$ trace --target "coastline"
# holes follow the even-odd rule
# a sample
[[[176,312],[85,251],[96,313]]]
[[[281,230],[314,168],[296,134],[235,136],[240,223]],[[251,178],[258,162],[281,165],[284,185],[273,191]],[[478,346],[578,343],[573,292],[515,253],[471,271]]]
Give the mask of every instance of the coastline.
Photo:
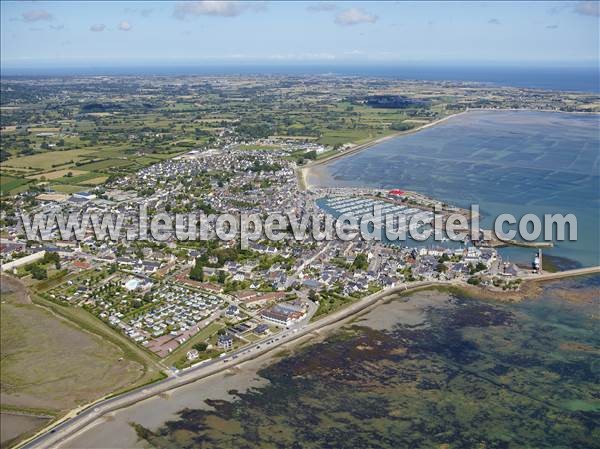
[[[298,168],[298,177],[299,187],[300,191],[309,190],[314,187],[319,187],[310,184],[308,180],[311,173],[311,169],[318,167],[337,159],[343,158],[368,149],[380,143],[399,137],[412,134],[440,124],[452,118],[471,112],[477,112],[481,111],[488,112],[541,112],[561,114],[593,116],[600,116],[600,111],[565,111],[549,109],[515,108],[504,108],[500,109],[488,108],[467,108],[466,110],[446,116],[434,121],[409,130],[397,132],[362,144],[348,150],[337,153],[319,160],[316,160]]]
[[[312,187],[308,181],[308,176],[310,172],[310,169],[330,162],[337,159],[361,152],[376,145],[401,136],[409,135],[440,124],[450,119],[466,113],[470,111],[468,110],[446,116],[432,122],[404,131],[395,132],[389,135],[377,138],[349,149],[306,164],[298,168],[299,172],[299,188],[301,191],[308,190]]]
[[[279,348],[293,348],[307,341],[314,341],[313,338],[320,338],[326,333],[343,325],[349,320],[353,319],[381,304],[381,301],[387,301],[395,294],[406,295],[420,290],[439,289],[458,289],[462,291],[469,291],[480,299],[484,299],[511,301],[519,301],[525,297],[525,286],[535,287],[536,283],[552,280],[551,278],[533,278],[525,281],[520,291],[516,292],[488,292],[496,296],[485,297],[482,292],[486,290],[461,284],[453,284],[447,285],[439,282],[435,285],[425,286],[407,286],[405,290],[389,289],[381,292],[379,299],[359,312],[353,312],[337,321],[325,325],[317,330],[302,335],[284,344]],[[332,160],[365,150],[377,144],[399,136],[417,132],[469,111],[464,111],[459,113],[445,117],[441,119],[410,130],[379,138],[352,149],[309,164],[300,170],[302,180],[305,184],[305,189],[309,189],[307,174],[311,168],[324,164]],[[250,361],[246,359],[239,363],[223,369],[215,373],[189,381],[188,384],[207,377],[215,376],[219,373],[225,375],[239,366],[243,366]],[[264,357],[276,357],[280,353],[269,351],[258,354],[257,359]],[[183,386],[176,386],[164,391],[175,391]],[[565,274],[559,277],[571,276],[569,274]],[[501,111],[494,109],[487,109],[491,111]],[[522,108],[515,111],[524,111]],[[549,111],[553,113],[562,111]],[[513,293],[515,299],[511,299]]]
[[[330,322],[331,315],[323,317],[314,323],[329,321],[318,329],[300,334],[292,340],[263,352],[251,359],[241,360],[235,367],[229,367],[168,390],[162,393],[153,395],[110,412],[99,414],[93,421],[77,430],[58,443],[57,447],[73,448],[86,440],[86,433],[91,431],[108,433],[111,429],[110,424],[116,418],[115,414],[124,413],[130,416],[136,413],[132,408],[141,404],[142,402],[173,398],[174,403],[167,405],[167,414],[172,414],[181,398],[175,399],[177,395],[181,396],[197,382],[215,383],[219,381],[219,376],[224,376],[229,379],[235,374],[241,374],[244,379],[249,379],[249,385],[236,387],[239,392],[249,388],[261,379],[249,374],[292,355],[303,346],[321,342],[334,332],[345,325],[354,323],[383,304],[388,304],[398,298],[408,296],[418,292],[431,291],[467,296],[477,300],[515,303],[527,298],[535,298],[542,292],[538,282],[555,280],[552,273],[545,278],[533,279],[524,282],[520,290],[510,292],[498,291],[482,295],[483,288],[455,282],[425,282],[419,285],[407,285],[384,290],[368,296],[339,311],[346,316]],[[365,305],[350,313],[343,313],[353,306],[366,300]],[[97,429],[104,424],[108,424],[107,429]],[[594,273],[600,273],[600,267],[596,267]],[[215,392],[216,396],[221,397],[223,393]],[[94,441],[98,438],[93,436]]]
[[[419,281],[414,283],[402,285],[382,290],[359,300],[310,324],[278,343],[270,346],[264,346],[261,350],[251,354],[242,355],[236,360],[229,358],[220,364],[204,367],[205,371],[197,372],[190,370],[177,377],[172,377],[105,401],[96,401],[86,407],[82,407],[77,414],[68,413],[72,420],[68,422],[59,421],[45,428],[32,437],[17,446],[30,448],[46,447],[58,444],[62,445],[98,424],[99,420],[108,418],[115,412],[186,386],[192,383],[234,370],[246,363],[272,356],[291,350],[297,345],[319,338],[385,302],[395,295],[404,296],[418,291],[435,289],[463,291],[470,295],[475,295],[480,299],[502,300],[512,302],[520,301],[534,291],[535,285],[516,291],[507,292],[501,291],[493,292],[493,297],[482,297],[482,288],[469,286],[463,282],[449,281]],[[534,277],[524,279],[524,285],[576,276],[600,273],[600,266],[598,266],[553,273],[549,273]]]

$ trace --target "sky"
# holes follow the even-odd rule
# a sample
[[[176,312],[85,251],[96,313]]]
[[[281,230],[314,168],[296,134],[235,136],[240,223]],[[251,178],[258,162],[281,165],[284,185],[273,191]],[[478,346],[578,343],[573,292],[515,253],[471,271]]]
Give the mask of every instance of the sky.
[[[597,66],[599,61],[599,36],[600,2],[260,2],[230,2],[208,1],[176,2],[141,2],[1,1],[0,60],[3,67],[112,65],[221,63],[228,64],[260,63],[275,64],[476,64],[577,66]]]

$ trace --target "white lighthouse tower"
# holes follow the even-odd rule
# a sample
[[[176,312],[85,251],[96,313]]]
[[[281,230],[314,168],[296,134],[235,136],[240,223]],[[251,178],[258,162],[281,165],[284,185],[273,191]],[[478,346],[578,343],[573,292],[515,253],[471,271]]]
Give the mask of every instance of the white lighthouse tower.
[[[534,258],[532,263],[532,267],[537,273],[541,273],[542,269],[542,249],[538,249],[538,251]]]

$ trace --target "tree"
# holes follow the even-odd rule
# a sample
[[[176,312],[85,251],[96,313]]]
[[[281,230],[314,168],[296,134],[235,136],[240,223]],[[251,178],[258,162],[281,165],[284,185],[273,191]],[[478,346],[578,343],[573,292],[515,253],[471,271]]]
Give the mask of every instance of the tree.
[[[189,275],[190,279],[197,281],[202,281],[203,279],[203,268],[201,264],[200,258],[197,258],[195,262],[194,266],[191,270]]]
[[[470,275],[471,274],[472,275],[478,272],[483,271],[486,269],[487,269],[487,267],[484,263],[480,262],[478,262],[474,267],[473,264],[469,264]]]
[[[224,284],[225,283],[227,278],[227,274],[225,271],[221,270],[217,272],[217,281],[222,284]]]
[[[37,280],[42,280],[47,279],[47,270],[44,268],[36,264],[35,264],[31,266],[31,273],[33,278]]]
[[[304,157],[308,159],[315,160],[317,157],[317,152],[314,150],[312,150],[305,153],[304,152]]]
[[[361,253],[356,256],[356,257],[352,265],[354,268],[362,270],[366,270],[368,267],[368,259],[366,254],[362,253]]]
[[[44,264],[52,263],[56,264],[59,263],[60,259],[58,253],[54,252],[46,252],[43,257],[42,262]]]
[[[477,277],[470,277],[467,281],[468,284],[473,285],[479,285],[481,281],[481,279]]]
[[[201,342],[201,343],[194,344],[193,347],[195,349],[199,352],[203,352],[207,349],[208,345],[205,343]]]

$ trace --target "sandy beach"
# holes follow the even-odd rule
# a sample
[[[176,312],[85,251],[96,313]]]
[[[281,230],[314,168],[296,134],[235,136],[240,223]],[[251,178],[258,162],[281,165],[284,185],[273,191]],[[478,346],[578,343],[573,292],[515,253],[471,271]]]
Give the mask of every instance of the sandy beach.
[[[309,163],[303,166],[298,168],[298,178],[300,190],[310,189],[312,187],[319,187],[314,183],[310,184],[310,178],[314,178],[319,179],[319,175],[324,173],[322,170],[319,174],[319,168],[325,171],[324,165],[334,160],[352,155],[370,148],[381,143],[403,136],[412,134],[442,123],[450,119],[464,114],[469,111],[464,111],[458,113],[449,115],[435,121],[414,128],[409,130],[396,132],[390,135],[378,138],[360,145],[358,145],[350,149]]]

